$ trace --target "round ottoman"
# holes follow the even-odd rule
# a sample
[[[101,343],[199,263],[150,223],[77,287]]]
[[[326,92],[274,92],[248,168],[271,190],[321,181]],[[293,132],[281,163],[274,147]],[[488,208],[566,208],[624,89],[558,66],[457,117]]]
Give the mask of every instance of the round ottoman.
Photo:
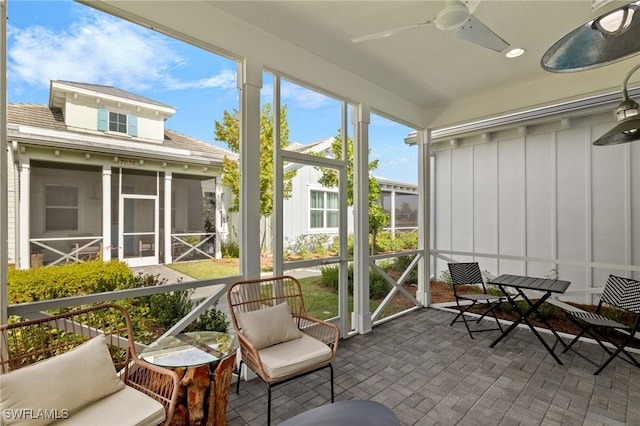
[[[281,423],[280,426],[318,425],[327,426],[327,425],[336,426],[400,426],[399,421],[393,411],[384,405],[375,401],[361,400],[348,400],[324,405],[310,410],[295,416]]]

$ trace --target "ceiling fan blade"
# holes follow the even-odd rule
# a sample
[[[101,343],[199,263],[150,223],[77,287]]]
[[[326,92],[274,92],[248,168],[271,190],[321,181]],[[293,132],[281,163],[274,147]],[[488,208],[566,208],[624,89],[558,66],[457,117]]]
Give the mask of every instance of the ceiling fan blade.
[[[431,20],[419,23],[408,26],[400,27],[379,32],[358,37],[351,39],[352,43],[358,43],[366,41],[379,39],[388,37],[404,31],[420,28],[420,27],[431,24],[432,22]]]
[[[490,49],[499,52],[501,52],[511,45],[504,40],[490,29],[473,15],[469,15],[469,20],[458,29],[455,34],[455,37]]]
[[[464,0],[464,2],[468,9],[470,14],[473,14],[475,10],[479,5],[481,1],[482,0]]]

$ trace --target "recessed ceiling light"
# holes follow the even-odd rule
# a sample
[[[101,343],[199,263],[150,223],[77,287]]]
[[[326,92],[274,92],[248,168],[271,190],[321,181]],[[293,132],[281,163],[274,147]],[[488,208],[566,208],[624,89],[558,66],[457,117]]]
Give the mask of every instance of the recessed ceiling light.
[[[510,50],[506,53],[506,57],[509,58],[515,58],[521,56],[523,53],[524,55],[525,50],[521,48],[515,48]]]

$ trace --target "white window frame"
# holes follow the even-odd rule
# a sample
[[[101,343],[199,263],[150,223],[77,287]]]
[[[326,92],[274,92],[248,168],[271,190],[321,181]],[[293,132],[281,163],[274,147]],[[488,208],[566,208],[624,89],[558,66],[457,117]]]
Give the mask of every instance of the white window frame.
[[[44,227],[45,232],[53,232],[76,231],[80,228],[80,219],[79,210],[80,200],[79,198],[80,194],[78,186],[74,185],[58,184],[45,184],[43,201],[44,207]],[[76,217],[76,228],[60,229],[49,229],[47,226],[47,218],[50,210],[55,210],[60,209],[71,210],[75,211]],[[49,206],[47,203],[47,192],[49,187],[57,187],[70,188],[76,191],[76,205],[74,206],[71,205],[67,206]]]
[[[110,132],[126,135],[128,134],[129,125],[128,121],[129,121],[128,115],[124,113],[121,113],[113,111],[107,110],[108,114],[107,123],[109,133]],[[120,117],[124,117],[124,123],[123,123],[119,121]],[[119,128],[124,124],[124,131],[120,131]],[[112,114],[117,118],[114,122],[112,119]],[[112,123],[115,124],[116,130],[112,129]]]
[[[321,232],[332,231],[334,232],[338,230],[339,226],[327,227],[327,213],[331,212],[335,212],[337,218],[339,218],[339,206],[335,209],[328,208],[327,194],[334,194],[339,199],[339,192],[336,190],[329,190],[326,188],[309,188],[308,198],[309,202],[308,225],[309,232]],[[322,193],[323,204],[322,208],[312,208],[312,193],[317,192]],[[322,211],[322,227],[316,227],[312,226],[312,221],[311,216],[314,211]]]

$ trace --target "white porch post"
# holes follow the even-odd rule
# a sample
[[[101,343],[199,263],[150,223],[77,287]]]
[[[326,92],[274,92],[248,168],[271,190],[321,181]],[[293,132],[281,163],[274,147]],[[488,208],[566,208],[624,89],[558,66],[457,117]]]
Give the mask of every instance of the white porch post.
[[[418,265],[418,287],[416,295],[417,300],[425,306],[429,306],[430,302],[430,264],[431,219],[430,216],[430,189],[431,185],[430,178],[430,147],[431,135],[429,130],[417,131],[416,137],[418,148],[418,246],[423,253],[423,258]]]
[[[172,263],[172,239],[171,232],[172,234],[171,224],[172,222],[171,217],[172,213],[171,209],[172,201],[172,172],[165,172],[164,177],[164,215],[163,219],[164,235],[164,263],[168,264]]]
[[[0,323],[7,323],[8,293],[7,279],[8,271],[8,212],[6,207],[0,210],[0,253],[2,258],[0,266]],[[6,144],[0,151],[0,205],[4,206],[8,206],[8,180],[9,166],[7,162],[8,158]],[[7,126],[6,117],[7,105],[6,92],[7,94],[6,72],[1,72],[0,77],[0,143],[5,144],[7,140],[6,130]],[[6,0],[0,0],[0,69],[6,70],[7,61],[6,60],[7,19]]]
[[[271,218],[273,259],[273,271],[275,276],[282,275],[284,270],[284,231],[283,227],[284,219],[283,181],[284,179],[283,162],[280,150],[280,143],[281,139],[280,135],[281,129],[280,123],[281,119],[281,105],[280,100],[281,80],[279,75],[274,77],[273,82],[273,103],[272,107],[273,115],[273,160],[274,164],[273,171],[273,208]]]
[[[354,316],[355,330],[361,334],[369,333],[372,329],[371,313],[369,307],[369,223],[368,198],[369,194],[368,187],[369,176],[368,169],[368,127],[370,120],[370,111],[368,107],[360,104],[357,109],[356,137],[354,143],[354,157],[353,161],[354,167],[353,176],[354,196]]]
[[[238,66],[238,75],[241,95],[240,102],[240,196],[239,204],[241,217],[239,233],[241,273],[247,279],[255,279],[260,277],[260,117],[260,90],[262,86],[262,64],[246,59]]]
[[[29,241],[31,233],[30,228],[30,198],[29,194],[31,193],[30,186],[30,159],[21,158],[19,164],[20,169],[19,172],[20,177],[19,190],[20,197],[19,206],[19,224],[18,222],[19,243],[18,269],[29,269],[30,265],[30,243]]]
[[[395,216],[396,208],[396,191],[394,188],[391,192],[390,197],[390,215],[391,233],[394,238],[395,238],[396,234],[396,214]]]
[[[219,180],[222,178],[216,178],[215,195],[215,242],[214,246],[215,252],[215,259],[222,259],[222,245],[223,231],[221,230],[224,225],[222,220],[223,210],[222,196],[223,192],[222,186],[220,185]]]
[[[102,259],[105,261],[111,261],[111,255],[112,238],[111,231],[111,166],[104,165],[102,171],[102,235],[103,239],[102,248]]]

